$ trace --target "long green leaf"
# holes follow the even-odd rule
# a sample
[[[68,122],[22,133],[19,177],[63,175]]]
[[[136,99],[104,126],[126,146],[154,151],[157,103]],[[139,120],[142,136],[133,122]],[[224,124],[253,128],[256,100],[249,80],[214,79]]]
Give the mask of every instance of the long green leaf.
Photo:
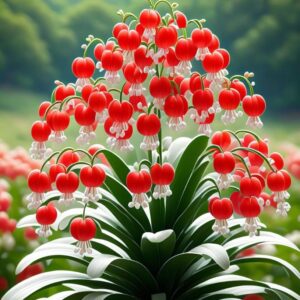
[[[225,269],[229,267],[229,258],[225,250],[222,246],[214,244],[204,244],[188,252],[184,253],[174,256],[164,263],[159,271],[157,276],[158,280],[169,296],[175,289],[180,279],[188,269],[191,265],[198,261],[202,256],[206,256],[215,261],[220,266]]]
[[[152,275],[147,269],[144,265],[136,261],[128,259],[123,259],[115,256],[105,255],[101,254],[94,258],[90,263],[87,270],[88,275],[94,278],[103,276],[104,272],[110,274],[112,271],[112,276],[121,274],[117,272],[118,268],[126,273],[126,279],[130,280],[134,284],[138,287],[142,287],[144,291],[155,292],[159,289],[156,281]]]
[[[253,255],[239,258],[232,260],[232,263],[237,265],[245,263],[253,263],[260,262],[265,263],[276,264],[281,266],[287,270],[292,274],[298,278],[300,281],[300,272],[296,268],[286,261],[282,259],[278,258],[274,256],[266,255],[257,254]]]
[[[173,193],[166,203],[166,226],[172,228],[177,215],[179,205],[186,185],[191,175],[191,173],[195,166],[195,164],[201,154],[207,146],[208,141],[208,137],[201,135],[193,139],[186,148],[181,156],[175,172],[175,177],[171,187]]]
[[[150,222],[144,210],[142,209],[138,209],[129,208],[128,205],[132,198],[131,194],[126,187],[126,186],[108,174],[106,177],[105,184],[108,188],[111,193],[124,208],[127,212],[128,215],[132,217],[138,222],[138,226],[142,228],[144,232],[145,231],[150,231],[151,227]]]
[[[16,285],[11,289],[3,296],[2,300],[22,300],[34,293],[42,289],[52,285],[74,281],[78,281],[78,282],[86,280],[90,280],[88,276],[82,273],[69,271],[54,271],[50,272],[46,272],[29,278],[21,282]]]
[[[154,233],[150,232],[147,232],[143,234],[141,242],[141,248],[145,263],[148,268],[155,274],[166,260],[170,258],[173,252],[175,245],[176,241],[176,237],[174,231],[169,229],[170,230],[166,230]]]
[[[197,299],[202,296],[206,293],[211,293],[216,292],[222,289],[229,288],[248,285],[250,286],[252,285],[256,286],[267,287],[265,283],[254,281],[246,277],[237,275],[225,275],[221,276],[217,276],[211,279],[205,281],[199,284],[195,288],[189,289],[177,299]]]
[[[55,243],[48,243],[47,247],[46,245],[45,247],[45,243],[42,248],[40,247],[38,248],[30,254],[24,257],[19,263],[16,269],[17,274],[21,272],[27,267],[33,263],[40,261],[47,260],[60,257],[66,259],[70,259],[78,262],[87,266],[89,262],[80,255],[79,254],[74,252],[75,248],[75,246],[71,245]]]

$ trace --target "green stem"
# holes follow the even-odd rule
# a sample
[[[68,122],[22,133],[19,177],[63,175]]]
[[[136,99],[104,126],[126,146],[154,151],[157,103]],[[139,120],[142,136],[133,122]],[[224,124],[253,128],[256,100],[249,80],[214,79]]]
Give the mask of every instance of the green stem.
[[[251,97],[254,93],[254,89],[250,81],[245,76],[239,75],[235,75],[231,77],[230,80],[231,81],[235,79],[243,80],[247,83],[250,93]]]
[[[83,210],[83,219],[85,219],[86,210],[88,203],[86,203]]]
[[[148,152],[148,159],[150,162],[152,166],[152,152],[150,149]]]
[[[71,96],[69,96],[62,101],[59,108],[60,112],[62,110],[64,105],[66,104],[70,101],[74,99],[79,99],[84,105],[88,105],[87,104],[82,98],[83,97],[73,95]]]
[[[235,134],[244,133],[248,133],[255,137],[255,138],[258,142],[262,140],[258,135],[248,130],[239,130],[235,132]]]
[[[242,146],[242,144],[238,136],[237,135],[237,134],[230,130],[224,130],[229,133],[236,139],[240,146]]]
[[[103,44],[104,44],[103,40],[99,38],[94,38],[93,40],[89,42],[89,43],[85,49],[83,55],[83,57],[86,57],[87,55],[87,53],[91,45],[94,44],[95,41],[99,42]]]
[[[141,161],[140,162],[138,166],[139,172],[141,169],[142,165],[144,165],[148,167],[150,169],[151,168],[151,164],[150,161],[146,160],[148,159],[144,159]]]
[[[61,156],[66,152],[71,150],[74,151],[74,149],[70,147],[66,147],[68,148],[64,148],[59,154],[56,160],[56,165],[58,163]]]
[[[170,3],[166,0],[158,0],[154,5],[153,7],[155,10],[160,3],[164,3],[168,5],[170,9],[171,13],[173,19],[175,20],[174,12],[174,7],[175,8],[179,5],[176,3],[171,4],[172,3]],[[173,4],[174,4],[174,6],[173,8]]]
[[[91,162],[92,158],[92,155],[86,151],[82,149],[77,149],[73,151],[74,153],[78,152],[76,153],[80,152],[84,154],[88,157]]]
[[[92,157],[91,162],[92,167],[94,163],[96,158],[97,158],[97,155],[101,154],[101,152],[102,154],[105,149],[100,149],[96,151]]]
[[[172,86],[176,88],[178,94],[180,94],[180,88],[177,83],[173,80],[169,81],[171,82]]]
[[[139,19],[137,17],[137,16],[132,13],[128,12],[124,14],[123,17],[123,22],[125,23],[127,19],[131,17],[132,18],[135,20]]]
[[[100,77],[96,79],[95,78],[94,85],[96,85],[101,81],[105,81],[106,79],[104,77]]]
[[[233,154],[234,156],[238,158],[239,158],[239,159],[243,164],[248,174],[249,178],[251,178],[251,173],[243,157],[238,154],[234,153]]]
[[[192,24],[192,23],[196,25],[200,30],[201,28],[202,30],[203,26],[200,21],[199,23],[199,20],[193,19],[192,19],[188,21],[188,24]]]
[[[271,171],[275,172],[275,170],[270,163],[267,157],[258,151],[254,149],[245,147],[238,147],[232,150],[231,151],[231,152],[240,151],[246,151],[254,153],[261,157],[267,164]]]
[[[152,112],[151,111],[154,106],[153,102],[151,102],[149,106],[147,111],[148,115]]]
[[[158,132],[159,143],[158,150],[159,156],[159,160],[161,165],[163,164],[162,149],[162,128],[161,126],[159,133]],[[161,118],[161,113],[159,109],[157,113],[157,114],[159,118],[160,120]]]
[[[221,192],[215,180],[209,177],[204,178],[201,182],[201,184],[204,184],[206,182],[212,182],[216,189],[218,193],[220,198],[221,198]]]
[[[42,173],[43,169],[50,160],[56,155],[60,153],[61,152],[57,151],[53,153],[44,161],[44,163],[42,165],[40,170],[41,170]]]
[[[82,165],[83,164],[89,166],[91,166],[91,164],[86,162],[81,161],[79,162],[74,163],[69,166],[68,167],[66,171],[67,174],[69,171],[71,171],[71,169],[77,165]]]
[[[62,102],[57,102],[59,101],[55,102],[48,107],[45,112],[43,119],[46,120],[48,114],[51,109],[52,108],[56,105],[61,103]]]

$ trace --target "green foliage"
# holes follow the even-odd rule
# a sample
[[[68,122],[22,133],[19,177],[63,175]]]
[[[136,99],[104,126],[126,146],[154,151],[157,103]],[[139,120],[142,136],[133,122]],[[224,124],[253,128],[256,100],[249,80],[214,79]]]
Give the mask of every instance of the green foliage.
[[[219,237],[211,228],[213,217],[208,213],[197,213],[182,226],[178,225],[175,233],[176,219],[168,218],[168,224],[155,234],[150,221],[155,211],[149,210],[149,216],[140,210],[136,211],[124,205],[128,191],[122,180],[128,172],[129,166],[125,166],[123,161],[112,155],[106,156],[116,174],[110,175],[106,187],[102,192],[104,197],[92,207],[87,208],[86,215],[95,219],[101,226],[96,238],[92,240],[93,253],[82,257],[74,253],[76,241],[72,238],[58,238],[42,245],[31,254],[22,259],[17,268],[17,273],[36,261],[56,260],[60,258],[78,262],[82,267],[82,272],[74,272],[64,267],[32,277],[18,284],[4,296],[2,300],[19,299],[36,299],[37,291],[52,295],[49,299],[86,299],[149,299],[234,299],[240,299],[249,294],[262,294],[267,299],[299,299],[299,295],[285,287],[271,283],[251,279],[244,276],[238,275],[239,265],[258,263],[269,263],[279,265],[299,281],[300,277],[299,271],[284,260],[268,255],[259,255],[243,258],[236,257],[245,249],[255,245],[272,244],[284,246],[297,253],[299,249],[291,242],[285,238],[262,229],[260,235],[253,238],[241,235],[241,219],[229,220],[231,234],[225,237]],[[208,202],[207,189],[216,190],[211,182],[204,183],[205,176],[198,169],[203,164],[206,168],[205,151],[208,137],[200,136],[186,143],[174,143],[165,157],[175,157],[169,152],[182,153],[172,162],[176,167],[176,183],[182,188],[170,199],[153,201],[162,203],[161,217],[170,216],[169,209],[176,215],[180,215],[178,208],[187,187],[191,187],[196,173],[200,184],[184,200],[186,208],[196,202]],[[82,212],[82,208],[74,208],[61,213],[53,229],[67,229],[70,220]],[[36,221],[33,214],[20,221],[19,227],[33,226]],[[191,160],[190,152],[198,148],[199,159]],[[189,177],[183,169],[188,163],[191,168]],[[178,238],[181,232],[190,238]],[[50,198],[55,200],[55,193],[51,193]],[[59,288],[55,290],[48,289],[53,286]],[[193,236],[195,232],[199,232],[200,236]]]

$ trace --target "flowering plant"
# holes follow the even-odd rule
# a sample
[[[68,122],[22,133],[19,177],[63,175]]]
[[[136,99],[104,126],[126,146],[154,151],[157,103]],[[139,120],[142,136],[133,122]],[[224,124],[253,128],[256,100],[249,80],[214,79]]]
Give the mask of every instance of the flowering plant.
[[[273,299],[300,299],[296,293],[280,285],[255,280],[235,274],[242,263],[267,262],[281,265],[299,279],[300,274],[292,265],[278,258],[266,255],[238,256],[240,252],[259,244],[268,243],[283,245],[298,251],[297,247],[285,238],[266,230],[258,218],[266,206],[273,205],[279,215],[286,216],[290,208],[288,189],[291,183],[289,174],[284,170],[282,156],[277,153],[269,153],[268,143],[250,130],[240,130],[236,132],[228,130],[214,132],[208,145],[212,130],[210,126],[219,112],[224,124],[234,123],[244,112],[248,117],[247,125],[253,128],[262,128],[261,118],[267,104],[262,96],[254,93],[253,73],[228,77],[229,52],[221,48],[218,37],[204,26],[205,20],[188,20],[175,3],[165,0],[149,1],[150,8],[142,10],[138,18],[132,13],[117,12],[123,20],[112,28],[113,37],[106,42],[90,35],[83,47],[83,56],[73,60],[72,71],[77,79],[75,83],[65,85],[57,80],[50,102],[43,102],[39,109],[40,120],[34,123],[31,131],[34,141],[30,150],[33,157],[44,161],[40,169],[32,171],[28,177],[28,185],[32,193],[28,197],[28,207],[37,211],[18,222],[18,227],[35,226],[40,237],[50,237],[53,230],[69,230],[71,236],[55,239],[41,246],[19,263],[17,274],[33,262],[59,257],[77,261],[88,270],[81,272],[63,270],[47,272],[33,277],[19,284],[8,292],[3,299],[23,299],[42,289],[63,284],[68,290],[59,292],[49,299],[183,299],[239,299],[252,294],[260,294]],[[61,144],[67,140],[65,133],[73,116],[80,128],[77,143],[83,146],[91,143],[96,138],[96,129],[103,127],[110,150],[93,144],[87,150],[68,147],[52,153],[46,145],[47,140]],[[192,139],[182,137],[174,140],[163,136],[163,125],[166,120],[169,130],[178,131],[186,127],[188,116],[197,125],[199,135]],[[139,134],[140,148],[146,156],[132,165],[125,162],[116,152],[139,151],[131,143],[134,130]],[[167,5],[171,12],[161,17],[158,9],[162,5]],[[203,72],[192,72],[192,60]],[[96,69],[105,74],[101,77],[93,78]],[[213,170],[206,169],[211,161]],[[89,56],[94,49],[93,58]]]

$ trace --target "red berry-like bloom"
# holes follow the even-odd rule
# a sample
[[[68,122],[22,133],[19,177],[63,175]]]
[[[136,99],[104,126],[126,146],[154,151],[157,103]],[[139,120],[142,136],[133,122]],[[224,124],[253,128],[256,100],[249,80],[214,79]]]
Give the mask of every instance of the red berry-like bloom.
[[[249,233],[250,236],[253,236],[257,234],[258,229],[260,229],[258,217],[260,214],[262,209],[262,205],[261,205],[256,197],[250,196],[252,197],[246,197],[241,200],[239,208],[242,216],[246,218],[245,222],[243,226],[244,230]]]
[[[56,181],[56,186],[57,188],[62,194],[59,200],[59,202],[69,204],[73,201],[74,197],[73,193],[78,189],[79,185],[79,179],[76,173],[74,172],[71,172],[67,173],[61,173],[57,176]]]
[[[39,236],[44,237],[49,237],[52,233],[50,227],[56,220],[57,218],[57,211],[53,204],[47,204],[49,205],[39,207],[36,212],[36,219],[39,224],[42,225],[36,232]]]
[[[72,66],[72,71],[74,75],[74,76],[78,78],[76,82],[76,90],[80,92],[85,84],[89,84],[89,78],[93,76],[95,69],[95,65],[94,61],[90,58],[88,57],[84,58],[80,57],[78,57],[73,61]]]
[[[188,110],[188,103],[185,97],[181,95],[175,95],[171,96],[168,96],[165,101],[164,108],[166,115],[170,117],[168,124],[170,128],[174,130],[178,130],[182,129],[187,125],[184,121],[184,117]]]
[[[149,86],[149,91],[151,95],[154,99],[153,102],[155,106],[159,109],[162,109],[165,101],[165,98],[168,97],[171,93],[172,88],[170,80],[166,77],[163,76],[161,77],[154,76],[151,80]]]
[[[121,52],[119,51],[104,50],[101,57],[102,65],[101,65],[104,70],[106,70],[105,76],[104,76],[108,83],[113,84],[117,84],[120,80],[120,76],[118,72],[122,67],[123,65],[123,56]]]
[[[264,98],[260,95],[254,95],[250,96],[245,96],[242,102],[243,109],[244,111],[249,117],[246,124],[247,125],[253,128],[260,128],[264,125],[263,124],[259,117],[263,114],[266,108],[266,104]]]
[[[87,166],[83,167],[80,171],[80,179],[83,184],[87,187],[98,187],[102,185],[104,181],[106,176],[104,171],[100,166],[96,165],[92,166],[93,167]]]
[[[153,58],[149,55],[149,51],[144,45],[140,45],[134,52],[134,61],[137,66],[145,73],[149,73],[153,71],[153,69],[151,70],[150,68],[153,63]]]
[[[269,149],[267,144],[266,142],[262,140],[258,141],[254,140],[255,141],[250,142],[248,146],[248,147],[257,151],[266,156],[268,156]],[[249,150],[248,155],[249,161],[251,165],[260,167],[264,163],[264,159],[259,155],[250,151]]]
[[[58,175],[62,173],[65,173],[66,171],[66,167],[62,164],[58,163],[60,164],[52,164],[50,167],[48,172],[50,181],[51,183],[55,182]]]
[[[274,152],[270,154],[269,158],[273,160],[273,162],[271,164],[276,167],[277,170],[279,170],[283,169],[284,165],[284,160],[281,154],[277,152]]]
[[[60,86],[59,84],[55,90],[54,94],[55,100],[60,102],[64,100],[66,98],[70,96],[72,96],[76,94],[76,92],[73,86],[72,85],[68,85],[60,84]]]
[[[108,113],[107,112],[108,103],[106,94],[105,92],[95,91],[91,93],[88,98],[88,104],[91,109],[96,113],[95,120],[98,122],[103,123],[107,117]]]
[[[176,57],[181,61],[177,67],[177,72],[184,75],[185,74],[189,76],[192,68],[191,62],[190,61],[194,58],[197,51],[197,49],[193,42],[191,38],[186,38],[188,39],[179,39],[176,44],[175,49],[175,53]]]
[[[51,135],[49,137],[49,141],[53,141],[57,143],[61,143],[66,141],[67,139],[64,133],[64,132],[68,127],[70,123],[70,117],[69,115],[66,111],[52,110],[50,111],[49,111],[46,117],[46,120],[52,131]]]
[[[29,201],[28,208],[30,209],[38,208],[45,199],[45,197],[44,193],[50,189],[50,180],[48,175],[46,172],[42,172],[39,170],[34,170],[30,172],[28,176],[27,183],[29,187],[32,192],[27,198],[27,201]]]
[[[48,190],[50,186],[49,182],[49,178],[46,172],[42,172],[39,170],[34,170],[30,172],[27,179],[27,183],[31,191],[37,193],[42,193]]]
[[[217,232],[221,234],[225,234],[229,232],[227,220],[228,219],[232,216],[233,212],[233,206],[231,200],[227,198],[223,198],[221,199],[217,197],[213,198],[209,201],[209,211],[216,220],[215,223],[212,228],[215,232]]]
[[[231,136],[229,132],[225,131],[216,131],[213,135],[211,139],[211,142],[212,144],[220,146],[223,149],[227,149],[231,144]]]
[[[235,166],[235,159],[232,153],[230,152],[225,152],[221,153],[218,153],[214,155],[213,162],[213,166],[215,171],[220,174],[226,174],[230,173],[234,170]]]
[[[178,38],[177,32],[175,27],[171,25],[172,26],[163,26],[158,29],[155,36],[155,44],[156,44],[158,48],[165,49],[167,49],[175,45],[177,41],[177,36]]]
[[[140,206],[144,207],[148,207],[148,204],[149,200],[146,194],[150,189],[152,184],[151,176],[150,175],[147,171],[143,170],[139,171],[133,171],[129,173],[128,174],[126,180],[126,184],[128,188],[133,194],[132,202],[128,203],[129,207],[135,207],[137,210]]]
[[[212,80],[215,79],[216,76],[220,76],[219,72],[220,72],[224,64],[224,60],[222,54],[216,51],[214,52],[206,55],[203,61],[202,66],[203,64],[203,69],[208,73],[207,78],[208,80]]]
[[[76,152],[71,151],[73,150],[68,150],[64,152],[63,152],[58,161],[58,163],[62,164],[66,167],[67,167],[74,163],[79,162],[80,158],[79,154]]]
[[[202,60],[204,59],[206,55],[210,53],[210,51],[208,47],[212,41],[213,36],[211,31],[209,29],[205,28],[199,29],[201,28],[197,28],[192,31],[191,37],[195,46],[198,48],[195,59],[196,58],[198,60]]]
[[[262,191],[262,186],[259,179],[255,177],[245,177],[241,179],[240,184],[240,190],[243,195],[246,196],[251,197],[249,196],[259,197]]]
[[[176,11],[175,16],[176,21],[178,28],[183,29],[181,28],[186,28],[187,26],[187,21],[188,23],[186,16],[181,12],[180,11]]]
[[[220,106],[225,112],[223,116],[221,118],[224,124],[228,124],[236,122],[235,121],[241,114],[236,112],[241,100],[240,97],[240,93],[236,90],[232,88],[228,89],[224,89],[220,92],[219,97],[219,102]]]
[[[33,139],[37,142],[42,143],[47,141],[51,133],[51,129],[47,122],[43,121],[37,121],[33,123],[31,130],[31,135]]]
[[[70,232],[73,237],[77,240],[78,240],[77,247],[75,251],[82,255],[86,253],[90,254],[92,253],[92,249],[90,241],[92,239],[95,237],[97,228],[95,223],[93,219],[89,218],[82,218],[78,217],[78,218],[73,219],[70,225]]]
[[[274,172],[270,172],[267,177],[267,184],[271,191],[274,192],[274,200],[277,204],[277,209],[276,211],[279,215],[286,216],[288,211],[290,210],[290,204],[284,201],[290,197],[289,193],[287,191],[289,188],[291,184],[291,178],[289,174],[284,170]]]
[[[120,22],[121,23],[116,23],[113,28],[112,32],[114,37],[117,38],[119,33],[120,33],[120,31],[124,29],[124,30],[128,30],[128,25],[126,23]]]
[[[161,127],[161,123],[160,120],[156,114],[141,114],[138,119],[136,124],[138,132],[144,136],[143,142],[141,143],[140,148],[145,151],[154,150],[159,146],[159,142],[157,134],[159,133]]]
[[[174,179],[175,173],[174,169],[172,165],[168,163],[164,163],[163,165],[156,163],[151,167],[150,171],[152,182],[156,185],[153,192],[153,197],[156,199],[164,199],[169,196],[173,194],[169,186],[173,181]]]
[[[230,83],[230,88],[234,89],[238,91],[240,95],[240,98],[242,101],[247,94],[247,89],[243,82],[239,81],[241,80],[235,79]]]

